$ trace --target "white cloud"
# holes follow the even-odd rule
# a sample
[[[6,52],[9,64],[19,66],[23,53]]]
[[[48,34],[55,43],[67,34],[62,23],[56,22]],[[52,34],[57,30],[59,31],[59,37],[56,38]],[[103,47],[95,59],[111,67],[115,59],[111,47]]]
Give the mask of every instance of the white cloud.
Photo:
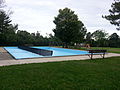
[[[52,30],[55,26],[53,22],[54,18],[54,16],[57,16],[59,8],[60,9],[62,9],[66,7],[70,8],[78,15],[80,20],[84,23],[88,30],[88,31],[92,31],[92,32],[98,29],[104,29],[110,32],[116,31],[120,36],[120,33],[116,30],[115,30],[115,26],[111,25],[108,21],[102,18],[102,14],[103,15],[109,14],[108,10],[109,10],[113,1],[114,0],[6,0],[6,2],[9,8],[11,8],[14,12],[13,16],[12,17],[13,23],[18,23],[19,25],[19,29],[26,30],[27,30],[30,32],[42,31],[40,32],[45,35],[47,33],[52,33]]]

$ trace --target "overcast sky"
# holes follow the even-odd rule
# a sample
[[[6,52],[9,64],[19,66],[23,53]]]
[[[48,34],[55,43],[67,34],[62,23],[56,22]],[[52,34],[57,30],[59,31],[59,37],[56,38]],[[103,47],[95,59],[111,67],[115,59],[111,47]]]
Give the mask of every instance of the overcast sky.
[[[31,32],[41,31],[39,32],[43,35],[46,35],[46,33],[53,33],[52,30],[55,26],[53,22],[54,18],[54,17],[58,15],[58,10],[67,7],[71,9],[78,15],[80,21],[81,20],[83,22],[86,27],[88,32],[93,32],[96,30],[101,29],[106,30],[106,32],[110,33],[110,34],[115,32],[119,34],[120,36],[120,31],[117,31],[115,26],[110,24],[109,21],[106,20],[102,18],[102,15],[106,15],[110,13],[107,11],[111,8],[111,4],[115,1],[113,0],[6,0],[7,8],[11,9],[14,12],[11,18],[13,21],[13,23],[15,23],[19,25],[19,30],[28,30],[26,31],[33,33]]]

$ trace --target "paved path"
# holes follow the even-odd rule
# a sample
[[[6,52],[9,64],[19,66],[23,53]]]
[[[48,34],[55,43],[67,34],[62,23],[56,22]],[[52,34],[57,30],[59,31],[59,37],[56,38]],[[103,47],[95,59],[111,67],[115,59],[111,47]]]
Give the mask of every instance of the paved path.
[[[16,59],[6,60],[0,60],[0,66],[6,66],[11,65],[22,64],[35,63],[51,62],[65,61],[76,60],[85,60],[90,59],[89,56],[85,55],[81,56],[71,56],[57,57],[44,58],[40,58],[28,59],[14,60]],[[108,53],[108,55],[107,53],[105,57],[109,57],[120,56],[120,54],[110,53]],[[101,58],[101,56],[99,55],[94,55],[93,58]]]
[[[7,52],[4,48],[0,47],[0,52],[4,52],[3,53]]]
[[[0,61],[3,60],[10,60],[14,58],[5,50],[5,49],[0,47]]]

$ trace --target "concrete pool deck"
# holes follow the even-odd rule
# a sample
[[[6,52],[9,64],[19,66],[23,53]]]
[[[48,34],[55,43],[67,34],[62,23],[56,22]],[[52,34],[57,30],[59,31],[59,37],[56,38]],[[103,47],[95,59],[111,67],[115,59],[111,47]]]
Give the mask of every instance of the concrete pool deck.
[[[42,57],[43,58],[38,58],[26,59],[16,60],[9,55],[3,48],[0,48],[0,55],[1,53],[0,59],[1,57],[0,62],[0,66],[4,66],[13,65],[22,64],[37,63],[52,62],[64,61],[77,60],[88,60],[91,58],[87,55],[83,55],[71,56],[67,56],[55,57],[51,57],[47,58],[49,57],[44,58]],[[110,57],[120,56],[120,54],[112,53],[107,53],[105,56],[105,58]],[[93,59],[96,58],[101,58],[101,56],[99,55],[95,55],[94,54]],[[6,52],[6,56],[5,54]]]

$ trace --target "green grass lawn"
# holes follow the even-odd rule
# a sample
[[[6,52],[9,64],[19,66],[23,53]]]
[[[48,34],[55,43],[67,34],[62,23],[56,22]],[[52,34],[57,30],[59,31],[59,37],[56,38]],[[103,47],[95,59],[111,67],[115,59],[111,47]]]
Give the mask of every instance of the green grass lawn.
[[[106,49],[108,52],[113,53],[120,53],[120,48],[116,48],[104,47],[91,47],[91,49]],[[87,48],[85,47],[78,48],[70,47],[74,49],[87,50]]]
[[[12,66],[8,66],[0,67],[0,90],[120,90],[120,57],[112,57],[114,58],[97,59],[93,60],[77,61],[73,61],[55,62],[48,63],[34,64],[18,65]]]

